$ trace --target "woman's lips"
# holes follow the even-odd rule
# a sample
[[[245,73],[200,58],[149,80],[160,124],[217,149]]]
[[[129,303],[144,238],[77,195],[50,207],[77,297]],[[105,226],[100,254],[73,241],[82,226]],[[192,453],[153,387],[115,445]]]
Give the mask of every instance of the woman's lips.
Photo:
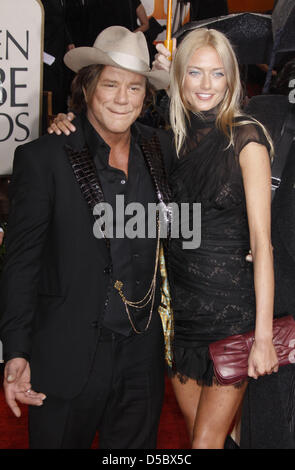
[[[213,96],[212,94],[198,93],[196,93],[196,95],[198,99],[206,101],[207,100],[211,99]]]

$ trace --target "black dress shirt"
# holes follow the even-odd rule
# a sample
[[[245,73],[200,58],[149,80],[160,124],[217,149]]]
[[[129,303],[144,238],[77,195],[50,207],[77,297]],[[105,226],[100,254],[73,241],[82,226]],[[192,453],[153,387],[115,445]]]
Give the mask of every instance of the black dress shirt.
[[[122,26],[132,31],[136,30],[139,26],[137,22],[137,15],[136,10],[141,4],[141,0],[98,0],[97,4],[98,10],[99,23],[101,30],[114,25]]]
[[[128,300],[135,301],[140,300],[146,295],[153,277],[155,265],[157,238],[148,238],[148,203],[157,203],[156,192],[153,183],[138,142],[139,135],[135,124],[132,128],[131,141],[128,168],[128,178],[123,171],[109,165],[109,158],[110,148],[95,130],[85,116],[83,121],[85,139],[95,163],[98,175],[104,195],[105,201],[113,207],[113,238],[110,238],[110,245],[112,264],[109,268],[112,278],[112,286],[110,290],[108,302],[104,317],[102,322],[104,326],[120,334],[127,335],[133,332],[124,304],[118,292],[113,286],[117,279],[123,282],[123,293]],[[123,225],[116,217],[116,196],[124,196],[124,207],[131,203],[140,203],[144,208],[144,219],[138,220],[136,211],[133,215],[124,215]],[[135,309],[129,306],[129,311],[137,328],[144,329],[149,317],[151,302],[144,309]],[[126,236],[124,228],[129,219],[133,226],[131,219],[135,215],[141,228],[145,227],[144,238],[135,238],[131,239]],[[157,283],[153,314],[155,314],[160,300],[159,279],[159,269],[157,275]],[[118,238],[116,237],[119,228]]]

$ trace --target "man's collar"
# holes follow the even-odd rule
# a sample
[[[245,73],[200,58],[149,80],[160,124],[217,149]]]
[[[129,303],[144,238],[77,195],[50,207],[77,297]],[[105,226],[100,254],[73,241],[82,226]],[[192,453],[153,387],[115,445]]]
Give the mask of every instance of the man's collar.
[[[94,128],[88,119],[85,113],[81,114],[81,119],[86,143],[90,151],[90,153],[94,158],[97,154],[98,157],[96,161],[96,165],[98,169],[102,169],[107,166],[107,162],[108,156],[110,152],[110,147],[103,139],[100,135]],[[105,155],[105,158],[102,158],[102,155]]]
[[[99,158],[97,159],[96,163],[97,169],[102,169],[106,167],[108,163],[108,157],[111,150],[109,146],[95,129],[90,122],[84,112],[81,116],[81,120],[86,142],[92,156],[98,155]],[[131,145],[138,143],[141,136],[140,130],[135,122],[131,127]],[[99,149],[103,150],[97,155]],[[103,159],[102,155],[106,156]]]

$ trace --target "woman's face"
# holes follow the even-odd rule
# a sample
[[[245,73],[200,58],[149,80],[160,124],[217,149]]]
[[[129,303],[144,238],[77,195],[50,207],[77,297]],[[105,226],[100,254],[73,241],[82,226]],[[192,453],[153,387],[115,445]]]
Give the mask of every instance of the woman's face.
[[[189,62],[185,76],[183,88],[183,94],[185,99],[190,105],[192,111],[198,112],[210,110],[219,104],[223,99],[228,87],[223,63],[215,49],[210,46],[205,46],[196,50],[192,56]]]

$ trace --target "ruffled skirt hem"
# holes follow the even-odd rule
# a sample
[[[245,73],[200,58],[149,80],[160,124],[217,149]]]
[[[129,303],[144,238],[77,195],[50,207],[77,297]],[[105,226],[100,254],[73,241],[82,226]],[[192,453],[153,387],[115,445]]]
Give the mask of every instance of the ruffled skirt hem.
[[[169,377],[177,377],[180,382],[184,385],[190,379],[195,381],[197,385],[202,386],[223,385],[218,382],[215,376],[213,363],[209,355],[209,351],[208,347],[189,348],[179,347],[174,347],[173,354],[173,366],[169,372]],[[244,380],[233,385],[235,388],[239,388],[248,380]]]

